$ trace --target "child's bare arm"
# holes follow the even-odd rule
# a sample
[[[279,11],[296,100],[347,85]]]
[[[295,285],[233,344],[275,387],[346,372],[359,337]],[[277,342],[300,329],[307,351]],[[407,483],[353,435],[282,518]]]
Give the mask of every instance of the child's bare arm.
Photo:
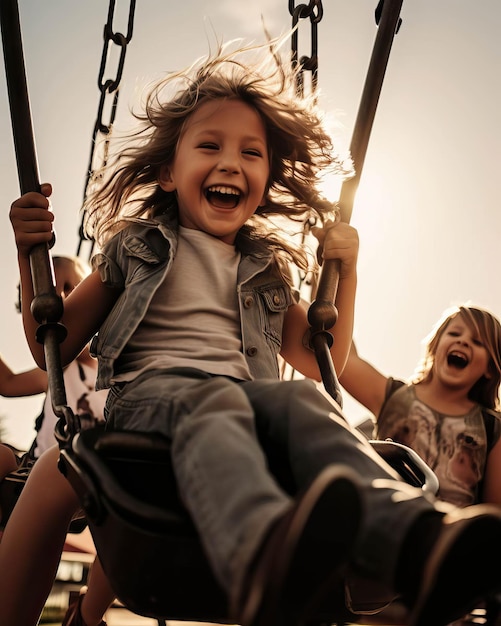
[[[344,369],[339,378],[341,384],[348,393],[369,410],[373,413],[376,418],[378,417],[384,402],[388,377],[384,375],[368,362],[360,357],[354,343],[352,343],[347,362]]]
[[[338,311],[338,318],[335,325],[331,330],[335,338],[331,351],[334,364],[337,373],[341,372],[345,364],[351,342],[353,330],[356,287],[357,283],[356,265],[358,253],[358,234],[355,228],[343,222],[334,225],[330,224],[322,230],[316,228],[314,232],[323,248],[323,259],[340,259],[340,273],[335,304]],[[300,303],[289,308],[284,324],[281,354],[285,360],[305,376],[320,381],[321,377],[315,353],[305,345],[305,339],[308,335],[309,325],[307,314],[308,304]]]
[[[16,373],[11,370],[0,355],[0,395],[7,397],[21,397],[35,395],[40,393],[44,393],[47,389],[47,376],[46,372],[37,367],[23,372]]]
[[[53,226],[54,218],[48,198],[52,192],[52,186],[44,183],[41,187],[41,193],[31,192],[23,195],[11,205],[10,218],[14,232],[18,255],[21,290],[21,308],[26,338],[33,356],[38,366],[45,369],[45,357],[43,345],[37,341],[36,334],[38,323],[31,314],[31,305],[34,295],[29,256],[33,247],[39,244],[50,242],[53,236]],[[61,344],[61,360],[63,366],[67,365],[83,350],[104,320],[113,306],[118,294],[103,284],[98,273],[93,271],[65,300],[63,317],[61,321],[67,330],[67,337]]]

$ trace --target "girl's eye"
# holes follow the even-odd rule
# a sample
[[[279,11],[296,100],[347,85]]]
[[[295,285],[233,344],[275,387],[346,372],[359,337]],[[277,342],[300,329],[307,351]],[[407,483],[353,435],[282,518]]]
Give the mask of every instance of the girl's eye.
[[[217,150],[218,148],[217,144],[211,143],[204,143],[199,145],[199,147],[203,149],[213,150]]]
[[[262,155],[260,151],[256,149],[246,149],[248,150],[244,150],[243,153],[249,155],[259,157],[263,156]]]

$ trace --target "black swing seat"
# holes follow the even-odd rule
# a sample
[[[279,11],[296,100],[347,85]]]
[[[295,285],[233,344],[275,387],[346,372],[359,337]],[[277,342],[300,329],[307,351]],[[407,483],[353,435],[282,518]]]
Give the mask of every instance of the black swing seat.
[[[108,431],[95,428],[79,431],[61,451],[59,466],[78,494],[103,567],[117,596],[132,612],[149,617],[183,621],[229,623],[227,596],[213,576],[195,529],[179,498],[169,452],[170,442],[156,434]],[[410,483],[434,493],[438,485],[435,475],[414,452],[405,446],[388,441],[372,441],[372,446]],[[333,594],[339,615],[357,620],[344,606],[343,595]],[[312,624],[325,622],[326,615],[312,616]]]
[[[0,483],[0,529],[4,528],[19,497],[32,467],[33,463],[23,463],[16,470],[4,477]]]
[[[3,531],[18,500],[35,462],[35,460],[29,453],[25,453],[21,458],[18,468],[7,475],[0,482],[0,531]],[[68,532],[75,534],[80,534],[87,526],[86,518],[79,516],[72,520]]]
[[[432,495],[437,495],[439,487],[439,482],[435,473],[414,450],[405,445],[393,441],[389,439],[385,440],[378,440],[370,439],[369,442],[378,454],[410,485],[422,488],[422,490]]]
[[[59,466],[79,496],[103,567],[117,596],[126,607],[137,614],[155,618],[166,617],[174,620],[228,623],[226,595],[214,578],[192,522],[179,500],[169,452],[169,441],[156,434],[102,431],[99,427],[77,432],[70,446],[61,450]]]
[[[0,482],[0,532],[4,529],[15,505],[23,489],[27,479],[36,460],[28,453],[24,453],[20,460],[19,467],[3,478]],[[68,532],[75,534],[79,534],[88,526],[85,517],[77,517],[71,521]]]
[[[3,478],[0,482],[0,530],[4,528],[17,501],[33,466],[34,460],[29,457],[27,452],[21,458],[17,455],[15,449],[12,450],[18,459],[18,468]]]

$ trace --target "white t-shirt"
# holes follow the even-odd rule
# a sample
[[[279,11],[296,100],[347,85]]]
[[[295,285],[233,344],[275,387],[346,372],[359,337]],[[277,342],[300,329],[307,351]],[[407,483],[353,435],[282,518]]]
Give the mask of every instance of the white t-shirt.
[[[177,367],[194,367],[212,374],[230,376],[242,380],[252,379],[242,348],[237,281],[240,254],[234,247],[202,231],[181,227],[179,231],[178,247],[170,270],[152,297],[148,310],[117,361],[113,382],[130,381],[144,371]]]
[[[65,368],[63,375],[64,379],[67,403],[74,413],[79,415],[82,429],[93,426],[96,422],[104,421],[104,407],[108,390],[95,391],[95,384],[98,367],[80,363],[75,360]],[[46,449],[53,446],[56,442],[54,431],[58,418],[53,411],[50,391],[48,391],[44,403],[44,414],[42,424],[36,436],[34,454],[37,459]]]

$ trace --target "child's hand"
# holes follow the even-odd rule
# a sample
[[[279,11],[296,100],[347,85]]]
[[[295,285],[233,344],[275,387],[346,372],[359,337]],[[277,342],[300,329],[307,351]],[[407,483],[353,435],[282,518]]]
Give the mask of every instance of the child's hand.
[[[42,243],[50,242],[53,237],[53,224],[54,216],[50,208],[50,202],[48,199],[52,192],[52,188],[50,184],[43,184],[41,187],[41,193],[33,192],[29,192],[23,195],[11,205],[9,216],[14,232],[16,244],[20,256],[28,257],[31,250],[35,245]]]
[[[338,221],[336,222],[327,222],[323,228],[313,227],[311,232],[318,239],[320,248],[321,258],[325,260],[332,259],[338,259],[341,261],[340,278],[346,278],[355,272],[358,255],[359,243],[358,233],[356,229],[345,222]]]

